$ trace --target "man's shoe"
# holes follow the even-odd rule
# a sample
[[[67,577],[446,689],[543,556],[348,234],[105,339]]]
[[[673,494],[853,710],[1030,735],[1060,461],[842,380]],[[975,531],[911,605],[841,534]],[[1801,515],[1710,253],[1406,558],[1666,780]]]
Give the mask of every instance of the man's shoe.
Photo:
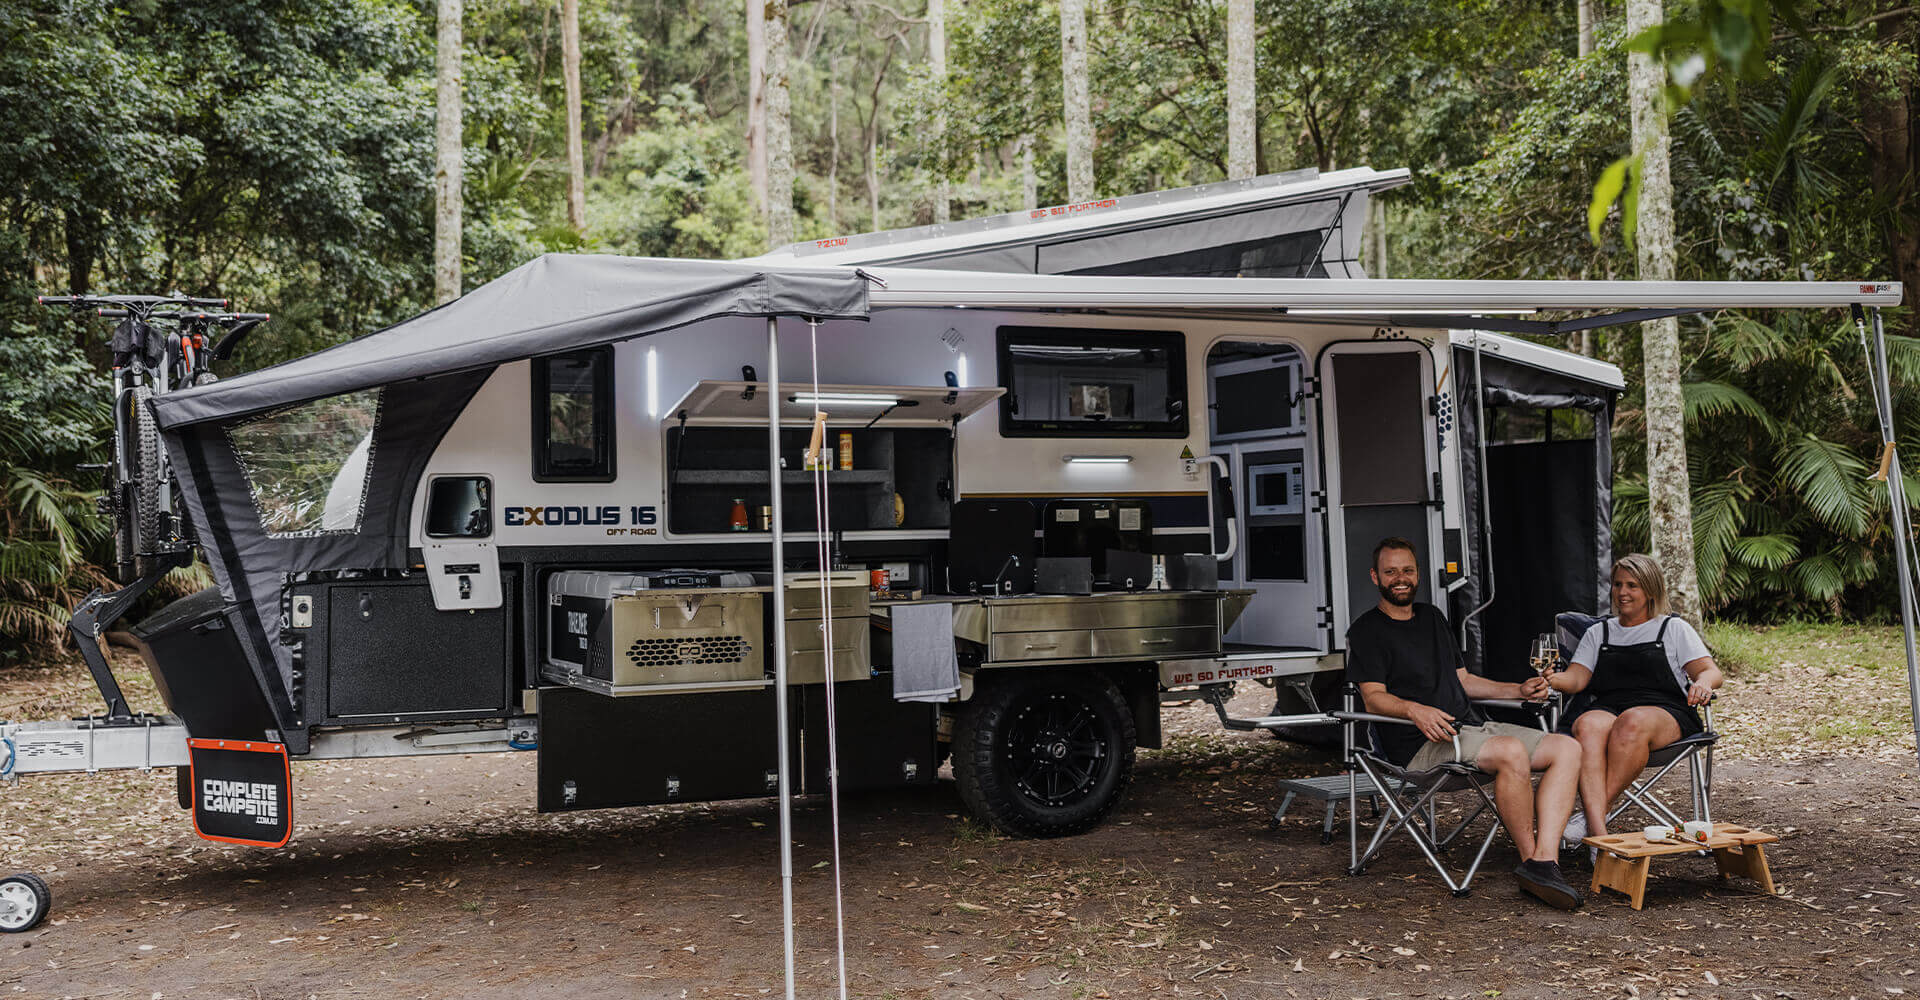
[[[1578,891],[1564,879],[1556,862],[1528,860],[1522,862],[1514,871],[1522,890],[1550,906],[1565,910],[1572,910],[1580,905],[1582,898]]]
[[[1562,838],[1565,845],[1570,848],[1578,848],[1588,834],[1587,820],[1584,812],[1576,810],[1571,816],[1566,825]]]

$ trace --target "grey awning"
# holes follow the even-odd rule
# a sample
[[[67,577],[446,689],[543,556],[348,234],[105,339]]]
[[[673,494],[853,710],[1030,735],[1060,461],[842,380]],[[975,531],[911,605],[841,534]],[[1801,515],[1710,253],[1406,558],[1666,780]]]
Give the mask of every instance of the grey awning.
[[[725,262],[557,254],[540,257],[438,309],[330,349],[213,384],[157,397],[153,403],[160,427],[168,430],[271,410],[296,403],[404,381],[485,369],[511,361],[629,339],[720,316],[803,316],[823,318],[864,318],[868,313],[867,280],[851,268],[809,268]]]

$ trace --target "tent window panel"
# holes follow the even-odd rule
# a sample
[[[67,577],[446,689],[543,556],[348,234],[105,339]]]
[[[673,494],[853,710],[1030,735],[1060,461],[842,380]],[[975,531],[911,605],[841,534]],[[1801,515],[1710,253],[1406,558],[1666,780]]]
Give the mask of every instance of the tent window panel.
[[[227,428],[230,446],[248,481],[249,491],[263,530],[271,537],[293,537],[358,531],[363,518],[381,402],[380,390],[367,390],[318,400],[270,413]]]
[[[999,335],[1000,384],[1009,390],[1000,410],[1004,437],[1184,437],[1187,425],[1183,339],[1180,333],[1159,331],[1085,330],[1002,326]]]
[[[1588,411],[1571,407],[1547,409],[1518,406],[1500,406],[1487,409],[1488,446],[1518,445],[1595,439],[1596,433],[1594,415]]]
[[[598,348],[532,360],[533,394],[534,479],[538,482],[605,482],[614,479],[612,348]]]

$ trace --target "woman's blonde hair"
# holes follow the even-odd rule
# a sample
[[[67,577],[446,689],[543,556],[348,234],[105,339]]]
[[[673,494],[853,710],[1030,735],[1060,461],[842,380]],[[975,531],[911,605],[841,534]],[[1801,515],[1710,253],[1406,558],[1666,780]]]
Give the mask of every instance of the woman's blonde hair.
[[[1616,573],[1624,571],[1640,586],[1648,601],[1651,617],[1663,617],[1669,612],[1664,574],[1659,564],[1649,555],[1634,553],[1620,558],[1613,563],[1612,571]]]

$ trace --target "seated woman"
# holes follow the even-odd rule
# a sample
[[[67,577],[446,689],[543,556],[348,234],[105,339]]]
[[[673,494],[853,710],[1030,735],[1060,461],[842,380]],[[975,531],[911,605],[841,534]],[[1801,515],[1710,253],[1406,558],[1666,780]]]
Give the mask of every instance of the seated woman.
[[[1652,752],[1703,729],[1696,706],[1707,703],[1724,679],[1700,636],[1685,620],[1668,614],[1663,571],[1650,556],[1633,553],[1613,563],[1610,598],[1616,615],[1595,624],[1584,634],[1567,669],[1549,678],[1552,688],[1570,694],[1586,693],[1587,699],[1576,700],[1570,730],[1583,749],[1579,790],[1585,815],[1573,815],[1564,837],[1576,845],[1583,836],[1607,834],[1606,818],[1612,803],[1644,769]]]

